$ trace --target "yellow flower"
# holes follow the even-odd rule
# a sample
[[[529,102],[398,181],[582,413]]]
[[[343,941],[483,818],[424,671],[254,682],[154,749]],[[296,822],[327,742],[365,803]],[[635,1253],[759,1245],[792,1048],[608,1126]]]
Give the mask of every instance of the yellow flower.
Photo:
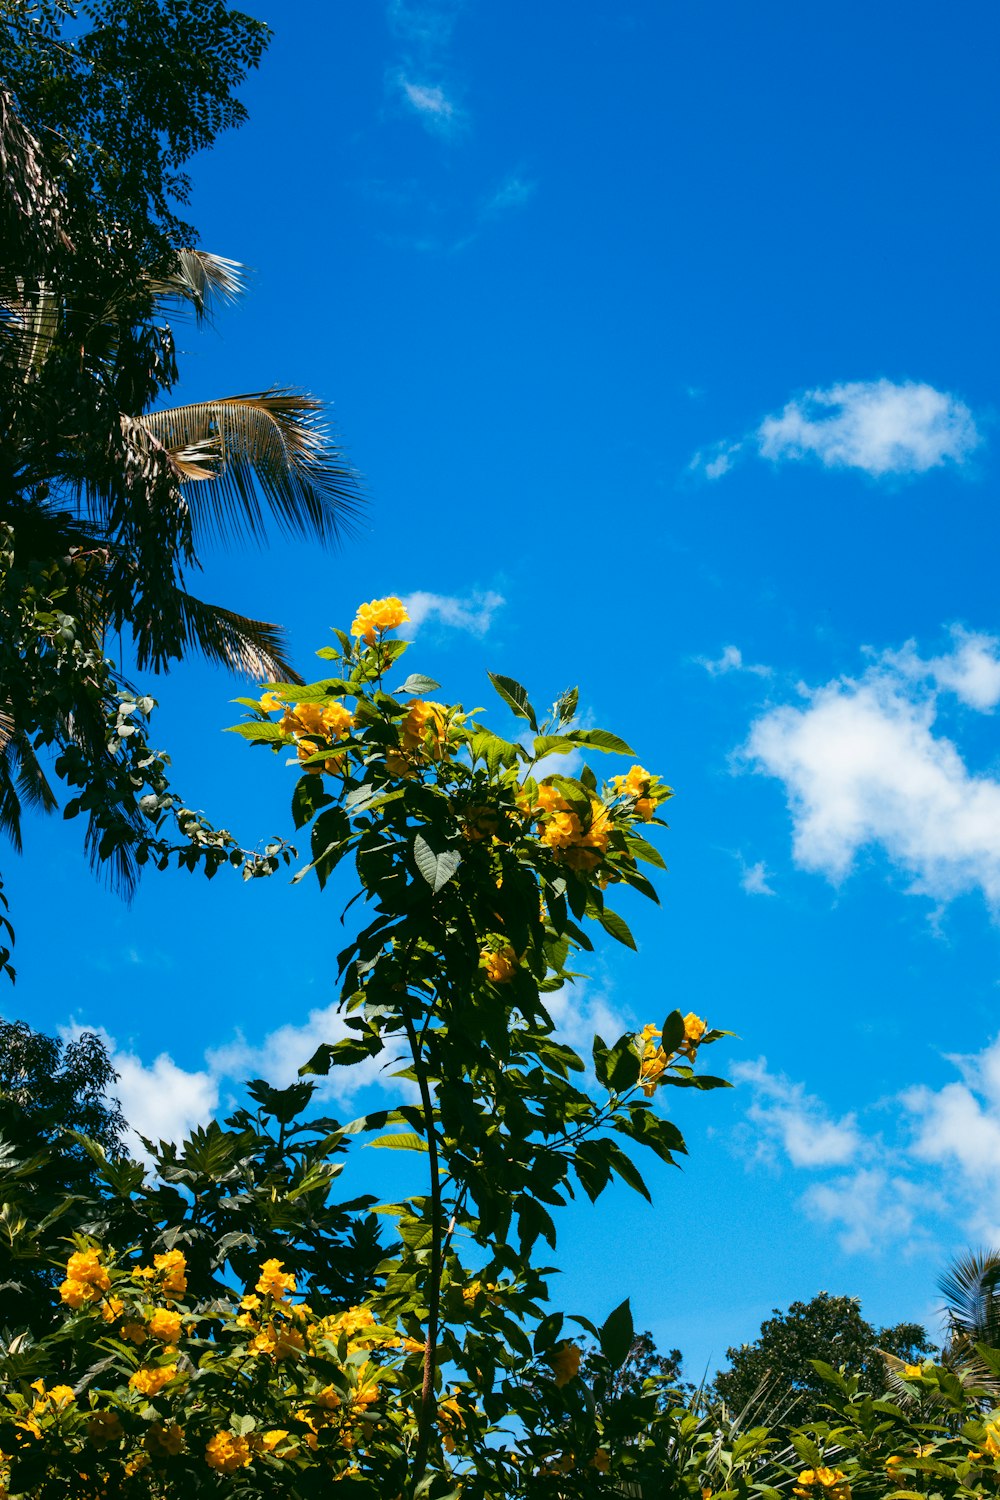
[[[143,1445],[147,1452],[156,1456],[176,1456],[182,1451],[184,1439],[183,1427],[175,1423],[165,1424],[157,1421],[151,1425],[144,1439]]]
[[[915,1447],[913,1451],[915,1456],[919,1458],[927,1457],[935,1451],[935,1446],[932,1442]]]
[[[224,1431],[218,1433],[210,1439],[206,1447],[205,1455],[207,1464],[223,1473],[232,1474],[242,1467],[248,1467],[252,1460],[250,1446],[246,1438]]]
[[[263,694],[259,701],[259,708],[266,713],[270,713],[285,709],[286,705],[280,697],[273,692],[269,691]]]
[[[66,1272],[68,1280],[86,1283],[101,1291],[106,1291],[110,1286],[110,1277],[105,1267],[100,1262],[98,1250],[88,1250],[71,1254],[67,1264]]]
[[[351,635],[363,638],[368,645],[374,645],[377,636],[408,621],[410,617],[401,600],[395,596],[389,596],[383,599],[374,600],[359,606],[351,628]]]
[[[266,1451],[272,1452],[288,1439],[290,1435],[288,1431],[280,1429],[273,1429],[266,1432],[262,1435],[262,1445]]]
[[[707,1023],[692,1012],[684,1016],[684,1041],[679,1050],[693,1060],[698,1046],[707,1029]]]
[[[519,966],[514,950],[509,945],[505,945],[495,952],[484,948],[481,954],[481,961],[485,968],[488,977],[493,983],[500,984],[509,982],[517,971]]]
[[[556,1349],[550,1359],[553,1371],[553,1379],[556,1386],[561,1388],[577,1376],[581,1360],[581,1349],[576,1345],[569,1342],[563,1342]]]
[[[793,1493],[808,1500],[851,1500],[851,1489],[842,1470],[820,1467],[815,1470],[808,1469],[800,1472],[798,1485],[793,1488]],[[817,1496],[817,1490],[822,1494]]]
[[[141,1394],[148,1396],[155,1396],[167,1386],[177,1373],[177,1367],[174,1363],[159,1367],[142,1366],[131,1376],[129,1384]]]
[[[180,1336],[182,1323],[181,1314],[163,1309],[158,1309],[149,1318],[147,1326],[149,1334],[167,1344],[174,1344]]]
[[[125,1464],[125,1473],[130,1478],[148,1466],[150,1462],[149,1454],[144,1451],[136,1454]]]
[[[254,1289],[263,1297],[271,1296],[277,1300],[283,1300],[286,1293],[294,1294],[296,1287],[294,1275],[282,1272],[283,1261],[272,1258],[263,1263],[260,1276]]]
[[[994,1458],[1000,1457],[1000,1422],[992,1421],[986,1424],[983,1445],[983,1451]]]
[[[54,1407],[56,1411],[63,1410],[76,1401],[76,1396],[72,1388],[67,1385],[58,1385],[45,1392],[42,1402],[36,1402],[36,1406]],[[36,1386],[41,1383],[36,1381]]]
[[[440,760],[447,741],[448,720],[446,707],[439,703],[417,699],[412,702],[401,724],[400,732],[404,746],[411,752],[424,751],[433,759]]]
[[[260,1297],[253,1293],[243,1296],[240,1304],[241,1308],[252,1311],[259,1309],[262,1305]]]
[[[100,1449],[120,1440],[125,1435],[117,1412],[94,1412],[89,1418],[87,1424],[88,1436],[91,1442],[96,1448]]]
[[[905,1379],[918,1379],[922,1377],[923,1373],[923,1367],[919,1364],[905,1364],[900,1372],[900,1376]]]
[[[320,1391],[312,1398],[315,1403],[327,1411],[335,1410],[343,1404],[341,1396],[333,1386],[328,1385]]]
[[[102,1314],[104,1321],[110,1323],[116,1321],[124,1309],[124,1303],[120,1298],[114,1297],[106,1298],[102,1307]]]
[[[100,1290],[83,1281],[68,1278],[60,1284],[59,1291],[61,1300],[70,1307],[75,1310],[99,1297]]]
[[[599,1447],[589,1462],[589,1466],[595,1469],[602,1474],[608,1474],[610,1467],[610,1456],[607,1450],[603,1447]]]
[[[120,1331],[122,1338],[132,1342],[139,1347],[147,1341],[148,1335],[146,1325],[140,1321],[132,1320],[124,1323]]]
[[[181,1297],[187,1289],[186,1270],[186,1259],[183,1253],[176,1249],[154,1256],[154,1267],[162,1276],[162,1290],[169,1297]]]

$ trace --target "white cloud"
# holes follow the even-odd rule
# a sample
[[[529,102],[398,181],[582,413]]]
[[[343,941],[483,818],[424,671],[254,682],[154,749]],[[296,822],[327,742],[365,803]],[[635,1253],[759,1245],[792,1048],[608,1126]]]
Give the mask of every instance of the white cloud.
[[[955,645],[951,653],[922,660],[913,641],[907,642],[900,652],[886,655],[883,660],[902,675],[916,680],[929,679],[940,689],[954,693],[964,704],[983,712],[991,711],[1000,701],[1000,637],[970,632],[953,625],[951,632]]]
[[[697,658],[698,663],[713,676],[723,675],[732,672],[744,672],[759,676],[766,677],[772,675],[772,669],[766,665],[745,663],[741,650],[734,645],[726,645],[718,659]]]
[[[710,480],[716,480],[722,477],[733,468],[738,456],[745,446],[742,441],[723,440],[704,451],[700,450],[694,455],[688,467],[690,472],[703,475]]]
[[[860,850],[877,846],[911,878],[910,891],[943,901],[978,888],[992,907],[1000,909],[1000,781],[970,770],[953,742],[935,730],[939,695],[948,690],[975,707],[992,707],[997,689],[994,637],[960,635],[952,653],[922,662],[912,646],[877,658],[863,678],[841,678],[814,690],[801,689],[803,705],[771,708],[753,723],[744,751],[754,769],[784,782],[792,817],[794,857],[799,866],[838,881],[847,876]]]
[[[918,1243],[926,1240],[924,1224],[930,1204],[926,1190],[903,1175],[891,1175],[881,1168],[865,1167],[828,1182],[812,1184],[803,1195],[801,1205],[806,1214],[821,1225],[839,1230],[838,1241],[845,1253],[871,1252],[891,1243],[895,1253],[911,1253]]]
[[[577,981],[542,997],[554,1024],[558,1040],[574,1048],[589,1065],[591,1059],[594,1034],[600,1035],[608,1045],[613,1045],[624,1033],[637,1029],[634,1017],[616,1007],[605,993],[593,990],[588,983]]]
[[[862,1142],[853,1113],[836,1120],[831,1117],[820,1100],[806,1093],[803,1085],[768,1071],[766,1059],[736,1064],[731,1071],[734,1081],[751,1085],[754,1097],[745,1114],[755,1128],[754,1156],[772,1160],[779,1146],[793,1166],[815,1168],[849,1164],[859,1152]]]
[[[476,593],[466,598],[446,596],[424,591],[417,591],[404,596],[402,600],[408,611],[411,636],[428,621],[436,620],[441,624],[482,636],[490,627],[494,613],[506,603],[503,596],[495,592]]]
[[[401,76],[400,86],[406,99],[413,109],[435,128],[448,130],[456,120],[456,107],[448,98],[441,86],[416,83]]]
[[[156,1142],[160,1140],[179,1141],[197,1125],[206,1123],[215,1113],[219,1099],[218,1080],[210,1070],[180,1068],[165,1051],[147,1065],[132,1051],[119,1048],[114,1038],[102,1027],[83,1028],[75,1022],[61,1034],[75,1039],[84,1028],[95,1031],[103,1038],[119,1080],[112,1090],[120,1102],[123,1114],[133,1131],[133,1149],[140,1149],[135,1137],[143,1136]]]
[[[747,894],[754,895],[775,896],[774,888],[769,884],[769,873],[765,861],[759,861],[749,866],[741,862],[742,866],[741,883],[742,888]]]
[[[757,431],[760,454],[774,461],[815,458],[827,468],[857,468],[873,476],[922,473],[949,462],[962,465],[982,442],[971,411],[960,399],[924,383],[882,380],[842,383],[825,390],[814,390],[788,403],[780,415],[766,417]]]
[[[480,217],[485,220],[498,217],[503,214],[523,207],[535,193],[537,184],[524,178],[517,173],[511,172],[504,180],[482,207]]]
[[[302,1024],[288,1023],[267,1034],[257,1044],[249,1043],[239,1031],[231,1041],[206,1052],[206,1062],[216,1075],[237,1081],[260,1075],[276,1087],[285,1087],[298,1080],[299,1070],[323,1043],[334,1043],[348,1035],[344,1017],[335,1002],[324,1008],[313,1009]],[[388,1087],[392,1087],[387,1075],[392,1071],[394,1053],[388,1052],[346,1068],[334,1067],[328,1076],[314,1078],[318,1096],[348,1102],[360,1089],[385,1079]]]
[[[962,467],[983,442],[972,411],[961,399],[924,382],[879,380],[843,382],[824,389],[814,389],[787,402],[781,413],[767,416],[753,431],[740,440],[724,440],[696,453],[688,469],[713,481],[729,473],[741,451],[754,449],[758,456],[776,463],[811,459],[830,469],[855,469],[876,478],[917,475],[948,464]]]

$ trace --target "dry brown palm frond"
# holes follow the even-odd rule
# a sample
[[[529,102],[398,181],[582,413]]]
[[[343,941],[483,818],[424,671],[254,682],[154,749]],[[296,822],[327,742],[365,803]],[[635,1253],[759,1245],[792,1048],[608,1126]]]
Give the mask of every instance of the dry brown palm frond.
[[[196,249],[184,249],[178,252],[174,268],[165,274],[151,275],[147,284],[157,301],[175,302],[192,306],[199,321],[207,317],[212,303],[217,300],[232,301],[243,292],[242,265],[236,261]]]
[[[323,407],[316,398],[292,391],[275,389],[151,412],[140,419],[168,452],[177,452],[212,445],[218,461],[218,474],[212,486],[199,485],[192,513],[197,533],[213,530],[224,537],[240,536],[263,541],[266,506],[288,533],[333,541],[361,506],[357,476],[318,420]]]

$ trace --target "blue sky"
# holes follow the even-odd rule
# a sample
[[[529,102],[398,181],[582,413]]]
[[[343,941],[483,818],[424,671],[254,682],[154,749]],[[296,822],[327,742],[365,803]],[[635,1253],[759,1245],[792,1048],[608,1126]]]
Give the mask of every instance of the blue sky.
[[[304,0],[272,16],[274,46],[245,93],[252,121],[196,164],[194,215],[205,245],[250,267],[248,295],[208,332],[183,331],[184,399],[294,383],[326,398],[370,500],[362,526],[337,554],[276,539],[269,551],[206,555],[204,593],[286,625],[302,668],[359,601],[391,592],[428,596],[410,662],[468,705],[488,702],[487,668],[519,677],[543,703],[576,682],[587,721],[617,729],[674,788],[662,909],[628,909],[641,953],[603,952],[562,1018],[569,1036],[659,1017],[676,1004],[740,1034],[712,1056],[738,1087],[681,1104],[691,1155],[683,1174],[649,1167],[655,1207],[621,1192],[566,1216],[559,1303],[600,1316],[630,1292],[639,1324],[684,1350],[692,1376],[753,1335],[771,1308],[824,1289],[858,1295],[874,1322],[931,1316],[937,1272],[955,1250],[1000,1240],[1000,1064],[997,927],[1000,910],[1000,609],[996,589],[997,104],[995,7],[907,4],[557,3],[397,0],[360,6]],[[286,1079],[332,1027],[339,903],[304,886],[149,877],[130,910],[87,879],[72,824],[34,825],[25,857],[9,870],[21,975],[6,1008],[42,1027],[101,1026],[114,1041],[127,1110],[154,1134],[223,1108],[248,1072]],[[156,728],[186,798],[247,840],[287,830],[293,772],[224,733],[238,685],[194,662],[159,683]],[[369,1096],[331,1101],[348,1118]]]

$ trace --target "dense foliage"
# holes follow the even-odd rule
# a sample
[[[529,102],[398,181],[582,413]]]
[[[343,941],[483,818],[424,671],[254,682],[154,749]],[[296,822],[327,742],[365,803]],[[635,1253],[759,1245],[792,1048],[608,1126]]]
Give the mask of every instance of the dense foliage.
[[[730,1366],[716,1377],[715,1390],[734,1412],[740,1412],[769,1395],[783,1402],[795,1396],[794,1412],[798,1420],[805,1421],[825,1398],[826,1386],[814,1368],[816,1359],[859,1377],[860,1388],[874,1393],[882,1390],[885,1380],[885,1351],[911,1365],[935,1353],[924,1328],[912,1322],[876,1329],[863,1318],[857,1299],[821,1292],[807,1303],[794,1301],[785,1312],[775,1308],[773,1316],[762,1323],[760,1337],[752,1343],[727,1349]]]
[[[239,267],[195,247],[194,232],[175,212],[187,196],[187,160],[245,117],[233,91],[258,62],[268,36],[266,26],[217,0],[30,0],[0,13],[0,701],[0,827],[20,846],[22,807],[55,808],[59,779],[70,786],[69,813],[85,817],[88,854],[127,890],[145,861],[177,856],[212,873],[229,855],[251,875],[268,871],[167,794],[167,758],[148,747],[145,724],[153,702],[108,655],[110,641],[133,655],[136,673],[162,670],[193,650],[251,677],[287,672],[280,628],[202,599],[189,589],[202,546],[213,535],[263,537],[267,519],[286,530],[330,542],[358,499],[354,476],[323,431],[316,399],[282,389],[165,408],[159,404],[179,379],[173,322],[185,314],[199,318],[240,289]]]

